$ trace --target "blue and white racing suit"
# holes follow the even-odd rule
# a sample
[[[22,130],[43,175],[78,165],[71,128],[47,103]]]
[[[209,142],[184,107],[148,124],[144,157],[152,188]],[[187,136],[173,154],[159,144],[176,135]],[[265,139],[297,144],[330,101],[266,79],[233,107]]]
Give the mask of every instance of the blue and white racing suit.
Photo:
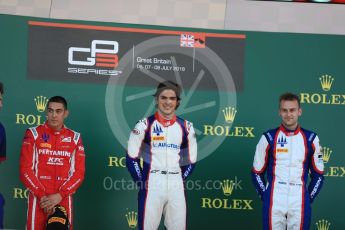
[[[157,113],[145,119],[139,121],[131,132],[128,144],[128,151],[126,157],[126,165],[133,179],[140,185],[140,189],[138,197],[138,225],[140,230],[156,230],[159,226],[162,213],[164,214],[165,219],[164,223],[168,230],[182,230],[186,229],[186,201],[184,185],[184,181],[192,172],[195,166],[197,155],[197,144],[195,134],[192,123],[175,116],[172,120],[166,120]],[[140,164],[140,158],[143,158],[143,165]]]
[[[264,133],[256,147],[256,149],[252,171],[252,176],[254,184],[263,202],[263,229],[278,230],[288,229],[291,230],[304,230],[309,229],[311,216],[311,203],[320,191],[324,180],[323,175],[324,164],[318,137],[315,133],[299,127],[294,131],[289,131],[282,125],[278,128],[270,130]],[[311,180],[309,186],[307,181],[310,174]]]

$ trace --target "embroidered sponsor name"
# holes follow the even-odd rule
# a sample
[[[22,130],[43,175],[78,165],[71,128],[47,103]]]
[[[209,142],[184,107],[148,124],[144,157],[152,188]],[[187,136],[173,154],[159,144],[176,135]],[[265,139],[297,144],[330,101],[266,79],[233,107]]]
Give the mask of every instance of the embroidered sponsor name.
[[[45,148],[51,148],[51,144],[47,143],[40,143],[40,147]]]
[[[39,149],[39,154],[54,156],[65,156],[70,157],[71,155],[71,153],[70,152],[61,150],[62,151],[57,150],[41,149]]]
[[[287,153],[288,151],[289,150],[285,148],[283,149],[278,149],[276,150],[278,154],[279,153]]]
[[[165,139],[165,137],[163,136],[153,136],[152,139],[154,141],[164,141]]]
[[[155,148],[167,148],[180,149],[180,145],[167,143],[163,142],[164,143],[154,143],[151,145]]]

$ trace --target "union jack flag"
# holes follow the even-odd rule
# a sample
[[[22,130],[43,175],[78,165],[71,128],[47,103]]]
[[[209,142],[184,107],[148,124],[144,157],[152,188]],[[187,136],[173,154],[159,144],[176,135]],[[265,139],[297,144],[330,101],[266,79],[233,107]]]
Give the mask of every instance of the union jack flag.
[[[192,34],[181,34],[180,41],[180,46],[183,47],[194,47],[195,40],[194,39],[194,35]]]

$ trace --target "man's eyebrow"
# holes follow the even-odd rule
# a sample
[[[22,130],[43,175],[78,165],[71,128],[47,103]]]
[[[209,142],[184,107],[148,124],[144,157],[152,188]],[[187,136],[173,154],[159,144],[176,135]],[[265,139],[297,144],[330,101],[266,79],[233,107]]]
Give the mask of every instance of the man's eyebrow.
[[[56,110],[54,111],[65,110],[62,108],[55,109],[47,107],[49,108],[46,109],[51,110]]]
[[[167,98],[174,99],[178,97],[175,96],[169,97],[165,96],[161,96],[161,98]]]

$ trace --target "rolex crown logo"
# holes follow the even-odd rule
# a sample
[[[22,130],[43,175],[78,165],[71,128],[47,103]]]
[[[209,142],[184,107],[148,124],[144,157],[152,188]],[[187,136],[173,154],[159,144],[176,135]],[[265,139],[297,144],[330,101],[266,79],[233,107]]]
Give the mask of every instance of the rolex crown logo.
[[[39,112],[44,112],[46,108],[47,102],[48,104],[48,99],[46,97],[42,96],[36,96],[36,98],[34,98],[35,103],[36,107]]]
[[[228,123],[232,123],[234,121],[237,111],[234,107],[226,107],[226,108],[222,110],[224,115],[225,121]]]
[[[327,147],[323,147],[322,149],[323,159],[324,163],[328,163],[329,160],[332,153],[332,150],[331,149]]]
[[[223,192],[225,196],[230,196],[232,194],[234,187],[234,182],[232,180],[226,179],[228,180],[223,180],[223,182],[221,184]]]
[[[330,225],[332,225],[326,220],[322,219],[322,220],[317,221],[316,225],[318,230],[328,230],[330,229]]]
[[[129,228],[136,228],[137,224],[137,212],[131,211],[133,212],[129,212],[125,215],[128,223]]]
[[[324,91],[329,91],[331,88],[332,84],[334,80],[334,78],[332,76],[328,75],[322,75],[319,79],[321,83],[321,86]]]

